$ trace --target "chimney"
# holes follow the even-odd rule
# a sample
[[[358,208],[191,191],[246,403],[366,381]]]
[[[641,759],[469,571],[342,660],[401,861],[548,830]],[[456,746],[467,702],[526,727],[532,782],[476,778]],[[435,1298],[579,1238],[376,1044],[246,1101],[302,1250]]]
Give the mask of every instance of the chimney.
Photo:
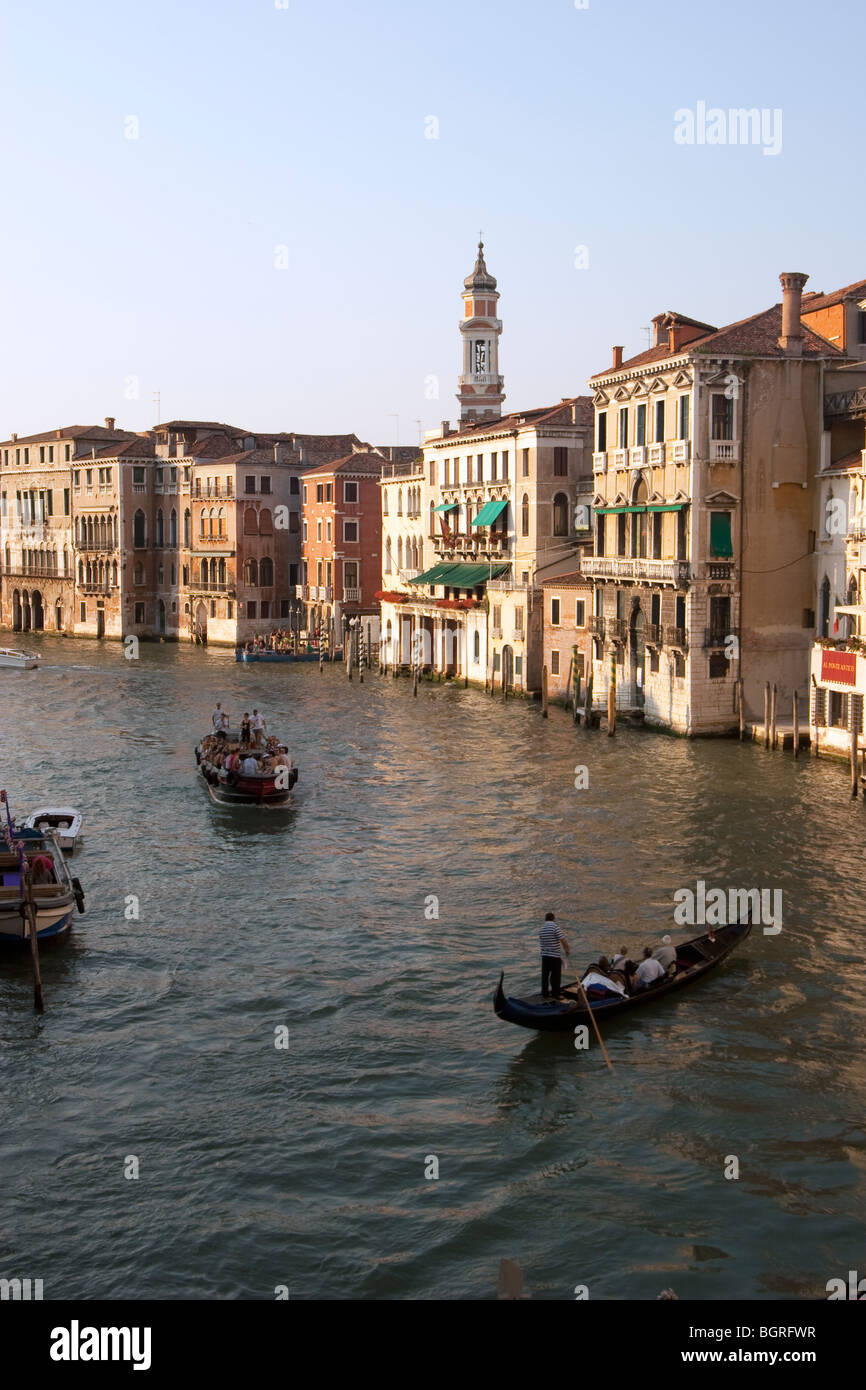
[[[58,428],[55,432],[55,438],[60,439],[62,436],[62,429]]]
[[[802,339],[803,339],[801,319],[802,293],[804,285],[809,278],[807,274],[799,272],[784,272],[779,277],[783,292],[782,303],[782,327],[779,345],[785,354],[791,356],[802,356]]]
[[[13,443],[17,442],[18,436],[17,431],[11,434],[10,438]]]
[[[653,331],[653,346],[658,347],[663,345],[663,327],[665,316],[664,314],[659,314],[652,319]]]
[[[613,346],[613,369],[617,369],[622,366],[624,349],[622,345]]]
[[[107,430],[113,431],[115,427],[115,417],[105,417],[105,426]]]
[[[675,354],[680,351],[682,344],[682,326],[676,318],[672,316],[667,319],[668,339],[668,350],[671,354]]]

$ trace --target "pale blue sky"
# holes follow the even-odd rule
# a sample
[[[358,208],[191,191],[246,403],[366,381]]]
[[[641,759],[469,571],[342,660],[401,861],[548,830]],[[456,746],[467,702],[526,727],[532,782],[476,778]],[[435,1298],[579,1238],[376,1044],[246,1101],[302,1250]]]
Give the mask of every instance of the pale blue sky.
[[[806,270],[810,289],[829,290],[866,276],[862,46],[866,12],[859,0],[729,0],[725,5],[599,0],[578,11],[573,0],[289,1],[206,0],[6,0],[0,11],[0,136],[3,176],[0,426],[2,436],[115,415],[121,426],[142,430],[156,421],[153,393],[160,390],[162,417],[219,418],[250,428],[327,432],[349,430],[380,443],[415,439],[419,428],[457,417],[460,291],[483,227],[489,269],[499,280],[506,409],[541,405],[585,390],[586,377],[607,365],[614,342],[639,352],[652,315],[669,308],[721,325],[778,301],[780,270]],[[782,153],[766,157],[759,146],[682,146],[674,142],[674,112],[712,106],[782,109]],[[574,268],[576,246],[588,247],[588,269]],[[275,269],[275,247],[288,247],[288,269]],[[424,138],[428,116],[439,119],[439,139]],[[424,397],[428,377],[439,378],[439,400]],[[124,138],[129,116],[138,120],[138,139]]]

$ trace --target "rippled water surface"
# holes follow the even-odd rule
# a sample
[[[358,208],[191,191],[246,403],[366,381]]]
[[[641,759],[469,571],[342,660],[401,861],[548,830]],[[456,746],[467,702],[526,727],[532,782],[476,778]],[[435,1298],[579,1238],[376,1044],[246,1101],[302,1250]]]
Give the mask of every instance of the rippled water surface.
[[[89,905],[68,943],[42,953],[46,1014],[34,1017],[28,957],[1,957],[0,1276],[43,1278],[46,1298],[271,1298],[283,1283],[295,1298],[490,1298],[502,1256],[518,1260],[534,1298],[570,1298],[581,1283],[597,1298],[653,1298],[666,1285],[692,1299],[822,1296],[828,1279],[864,1265],[864,806],[849,799],[844,766],[727,742],[688,742],[621,727],[615,739],[574,729],[565,714],[454,689],[378,678],[348,684],[341,667],[237,666],[226,651],[143,644],[139,662],[126,662],[119,647],[43,637],[41,671],[0,673],[2,781],[20,812],[50,800],[80,806],[87,842],[76,860]],[[552,907],[583,959],[625,943],[634,951],[673,927],[673,893],[701,878],[711,885],[783,889],[784,929],[777,937],[754,931],[742,950],[684,998],[609,1025],[610,1075],[597,1049],[576,1053],[570,1035],[540,1037],[496,1020],[490,1002],[500,967],[514,991],[537,988],[537,919]],[[293,810],[248,813],[215,808],[196,776],[192,751],[218,697],[234,712],[257,705],[288,741],[301,773]],[[589,789],[574,789],[576,765],[589,768]],[[140,921],[123,915],[130,894],[140,899]],[[279,1026],[289,1026],[289,1051],[274,1047]],[[129,1155],[139,1158],[139,1179],[123,1177]],[[724,1178],[727,1157],[739,1159],[739,1179]],[[438,921],[424,915],[430,894],[439,898]]]

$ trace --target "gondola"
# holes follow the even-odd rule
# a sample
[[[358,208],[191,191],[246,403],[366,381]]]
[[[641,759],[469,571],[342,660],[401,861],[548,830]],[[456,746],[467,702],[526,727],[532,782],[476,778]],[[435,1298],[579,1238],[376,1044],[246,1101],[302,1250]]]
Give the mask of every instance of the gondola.
[[[630,1010],[656,1003],[663,997],[678,993],[704,976],[733,951],[750,934],[751,922],[729,924],[677,946],[676,973],[670,973],[648,988],[632,995],[614,998],[607,997],[589,1001],[593,1016],[599,1023],[610,1020]],[[522,998],[506,996],[503,989],[504,975],[502,971],[494,999],[494,1013],[505,1021],[541,1032],[572,1031],[576,1025],[590,1023],[590,1016],[574,981],[562,986],[560,999],[546,999],[539,993]]]

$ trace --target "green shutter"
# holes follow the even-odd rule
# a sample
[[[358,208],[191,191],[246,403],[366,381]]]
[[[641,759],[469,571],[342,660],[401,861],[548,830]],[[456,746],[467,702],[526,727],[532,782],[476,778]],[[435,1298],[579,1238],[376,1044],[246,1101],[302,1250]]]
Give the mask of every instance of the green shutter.
[[[731,526],[731,514],[727,512],[711,512],[710,517],[710,555],[717,558],[732,558],[733,554]]]

